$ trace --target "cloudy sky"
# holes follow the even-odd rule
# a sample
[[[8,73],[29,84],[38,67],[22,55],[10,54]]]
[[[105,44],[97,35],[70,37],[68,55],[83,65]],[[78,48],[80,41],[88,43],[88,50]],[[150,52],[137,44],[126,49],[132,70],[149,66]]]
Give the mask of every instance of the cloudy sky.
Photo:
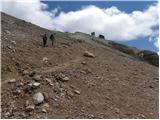
[[[53,30],[57,30],[67,32],[74,32],[79,31],[91,34],[90,33],[95,30],[97,36],[101,34],[105,35],[105,38],[108,39],[120,42],[121,43],[132,46],[142,49],[146,49],[158,52],[158,36],[159,32],[158,15],[158,3],[155,1],[124,1],[126,2],[120,1],[83,1],[49,1],[29,0],[23,1],[25,0],[1,0],[1,11],[2,11],[11,15],[30,22],[39,26]]]

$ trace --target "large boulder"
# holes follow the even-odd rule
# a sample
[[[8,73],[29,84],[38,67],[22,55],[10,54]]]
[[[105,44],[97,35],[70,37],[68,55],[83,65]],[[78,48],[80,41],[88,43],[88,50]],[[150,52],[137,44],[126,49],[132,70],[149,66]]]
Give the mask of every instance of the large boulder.
[[[85,51],[84,54],[85,57],[90,57],[94,58],[95,57],[94,54],[88,51]]]
[[[154,52],[147,50],[142,50],[144,51],[140,51],[138,54],[139,58],[142,60],[146,61],[151,64],[157,66],[159,66],[159,57],[157,53],[155,52]]]

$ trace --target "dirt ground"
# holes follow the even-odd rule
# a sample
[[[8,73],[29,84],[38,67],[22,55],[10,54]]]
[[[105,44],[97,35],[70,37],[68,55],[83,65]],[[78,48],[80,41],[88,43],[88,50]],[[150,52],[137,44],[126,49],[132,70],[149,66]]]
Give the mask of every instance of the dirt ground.
[[[103,118],[107,119],[118,118],[159,118],[159,101],[158,96],[159,92],[158,85],[159,80],[158,71],[159,68],[144,62],[133,59],[112,49],[94,42],[90,43],[83,40],[79,40],[69,37],[68,33],[64,33],[47,30],[4,14],[2,14],[2,18],[1,55],[1,100],[2,114],[1,118],[58,118]],[[40,35],[46,32],[48,37],[51,33],[55,33],[56,40],[54,46],[51,46],[51,42],[49,40],[47,48],[42,46],[42,39]],[[44,95],[44,99],[41,104],[35,105],[33,99],[34,94],[38,92],[42,93]],[[84,54],[85,50],[93,53],[95,57],[85,57]],[[40,86],[31,86],[29,85],[34,82],[38,82]],[[40,75],[40,80],[34,78],[33,74]],[[33,108],[28,108],[29,104]],[[65,76],[66,80],[61,78]]]

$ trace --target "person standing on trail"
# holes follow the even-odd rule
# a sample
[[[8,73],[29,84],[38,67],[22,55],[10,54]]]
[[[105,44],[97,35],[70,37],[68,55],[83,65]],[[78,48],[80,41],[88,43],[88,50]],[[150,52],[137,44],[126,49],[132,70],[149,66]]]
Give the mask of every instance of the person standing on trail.
[[[45,33],[43,36],[43,46],[45,47],[47,43],[47,37]]]
[[[55,40],[55,38],[53,34],[51,34],[50,37],[51,43],[52,41],[52,47]]]

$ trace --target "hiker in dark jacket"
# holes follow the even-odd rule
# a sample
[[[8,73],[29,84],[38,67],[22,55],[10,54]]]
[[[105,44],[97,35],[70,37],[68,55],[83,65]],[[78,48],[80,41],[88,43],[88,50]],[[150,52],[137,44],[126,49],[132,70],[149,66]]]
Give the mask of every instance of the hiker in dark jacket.
[[[51,34],[50,39],[52,43],[52,47],[55,40],[55,38],[53,34]]]
[[[45,47],[47,43],[47,37],[45,33],[42,38],[43,38],[43,46]]]

